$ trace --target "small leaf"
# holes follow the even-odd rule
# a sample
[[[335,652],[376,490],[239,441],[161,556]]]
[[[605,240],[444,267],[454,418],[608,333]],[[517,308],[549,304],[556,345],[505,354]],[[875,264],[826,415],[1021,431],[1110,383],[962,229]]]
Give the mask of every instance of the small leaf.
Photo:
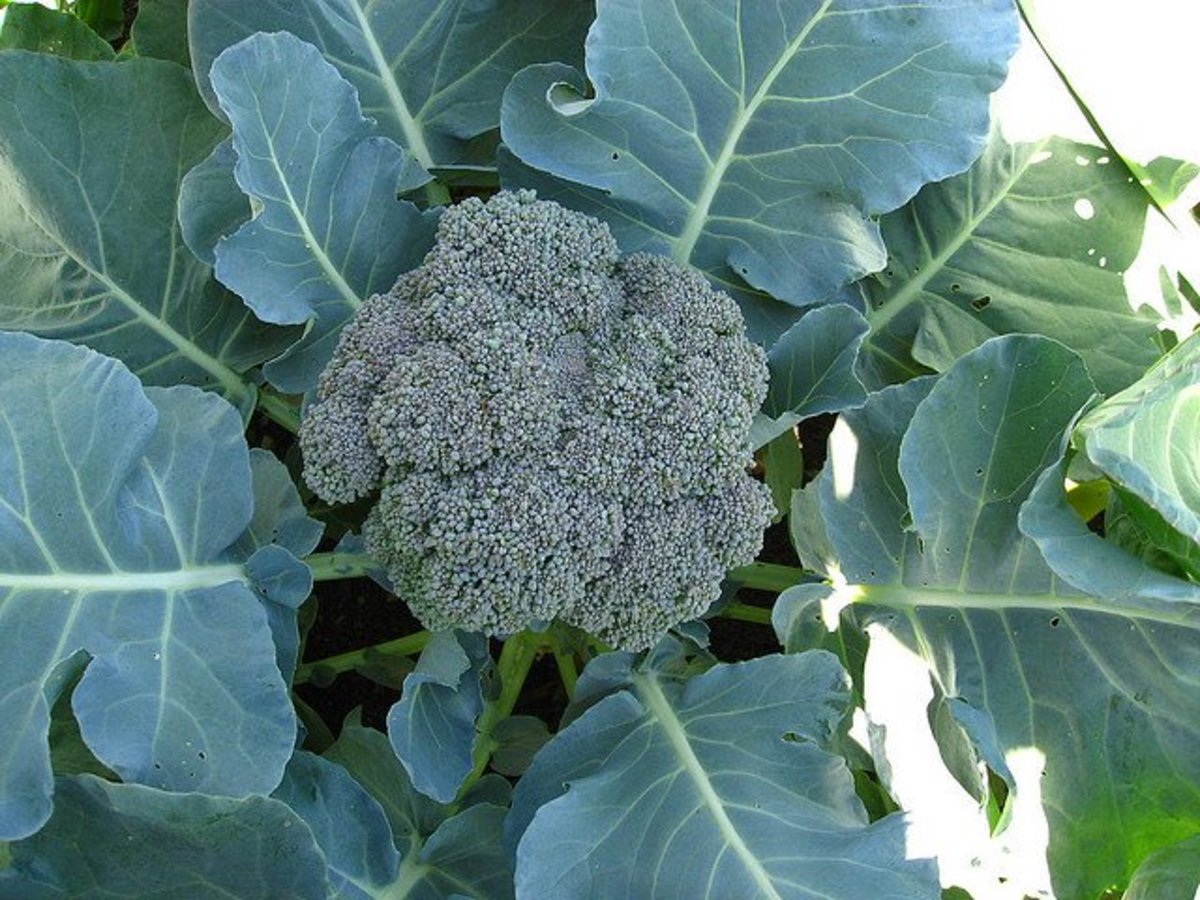
[[[262,320],[283,324],[311,323],[303,339],[263,369],[269,380],[284,392],[300,393],[313,387],[333,351],[339,330],[368,296],[388,291],[400,274],[417,265],[432,244],[435,215],[395,198],[429,179],[395,143],[373,135],[372,124],[362,117],[354,90],[313,47],[286,33],[255,35],[221,53],[211,68],[212,85],[233,128],[232,143],[237,155],[235,178],[257,212],[251,220],[216,243],[216,276],[243,298]],[[203,244],[232,224],[223,204],[215,212],[196,211],[194,199],[189,214],[193,239]],[[220,158],[205,162],[203,184],[219,178]]]
[[[405,680],[402,698],[388,712],[388,731],[393,750],[408,772],[415,788],[439,802],[448,803],[454,799],[463,781],[472,769],[477,720],[483,709],[482,676],[484,667],[491,663],[486,640],[481,635],[444,632],[434,634],[422,652],[416,668]]]
[[[759,442],[768,435],[781,433],[807,418],[823,413],[838,412],[859,406],[866,400],[867,393],[855,371],[860,348],[869,328],[859,311],[841,302],[811,310],[772,346],[769,353],[770,386],[762,411],[771,423],[755,423]]]
[[[79,60],[112,60],[115,55],[112,47],[76,16],[52,10],[38,4],[15,4],[6,9],[0,33],[0,50],[21,49]]]

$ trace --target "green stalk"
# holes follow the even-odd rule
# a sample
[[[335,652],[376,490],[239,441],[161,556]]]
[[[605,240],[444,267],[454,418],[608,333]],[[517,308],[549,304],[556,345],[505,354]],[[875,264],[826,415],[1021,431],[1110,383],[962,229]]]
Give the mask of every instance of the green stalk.
[[[770,609],[734,602],[726,605],[718,615],[723,618],[770,626],[772,613]]]
[[[300,415],[297,407],[281,395],[264,388],[259,390],[257,400],[257,408],[263,412],[266,416],[293,434],[298,434],[300,427]]]
[[[808,574],[802,569],[790,566],[768,563],[755,562],[749,565],[731,570],[727,575],[727,579],[745,588],[779,593],[804,581]]]
[[[346,553],[335,551],[311,554],[302,560],[310,569],[315,582],[329,581],[362,577],[367,576],[371,571],[379,568],[379,564],[367,554]]]
[[[412,635],[319,660],[298,665],[293,681],[294,685],[308,683],[317,669],[329,671],[335,675],[355,670],[367,663],[372,656],[411,656],[420,653],[431,637],[431,633],[423,630]]]
[[[563,685],[569,700],[573,698],[576,684],[578,680],[578,670],[574,655],[570,652],[561,647],[556,640],[552,650]]]
[[[483,774],[498,744],[493,735],[495,727],[511,714],[531,667],[543,646],[544,636],[525,630],[508,639],[504,644],[497,666],[497,674],[500,684],[500,692],[496,698],[487,702],[478,722],[473,757],[473,769],[461,786],[458,796],[460,800]]]

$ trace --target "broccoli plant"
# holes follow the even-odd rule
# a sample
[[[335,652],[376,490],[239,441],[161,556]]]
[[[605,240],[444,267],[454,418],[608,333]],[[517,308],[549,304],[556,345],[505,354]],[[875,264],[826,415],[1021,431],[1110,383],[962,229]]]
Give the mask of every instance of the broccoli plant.
[[[0,897],[601,898],[970,898],[974,900],[1191,898],[1200,880],[1200,541],[1196,177],[1194,130],[1129,123],[1161,88],[1106,85],[1108,64],[1080,42],[1108,12],[1089,6],[1086,23],[1034,0],[215,0],[18,4],[0,2],[0,835]],[[1152,49],[1187,31],[1146,13]]]

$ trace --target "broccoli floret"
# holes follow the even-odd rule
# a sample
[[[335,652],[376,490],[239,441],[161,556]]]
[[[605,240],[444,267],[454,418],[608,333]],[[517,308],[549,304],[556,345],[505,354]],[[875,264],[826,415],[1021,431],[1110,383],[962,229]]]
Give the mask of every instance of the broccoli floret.
[[[386,565],[399,593],[428,628],[507,633],[556,616],[624,649],[646,648],[670,627],[700,614],[716,599],[724,572],[754,559],[773,511],[768,490],[747,473],[749,425],[766,392],[765,354],[746,338],[737,305],[695,273],[664,258],[641,253],[622,259],[606,225],[524,191],[464,201],[443,214],[435,246],[418,269],[403,276],[390,293],[369,298],[343,334],[300,430],[306,481],[324,500],[345,502],[380,491],[363,529],[369,551]]]

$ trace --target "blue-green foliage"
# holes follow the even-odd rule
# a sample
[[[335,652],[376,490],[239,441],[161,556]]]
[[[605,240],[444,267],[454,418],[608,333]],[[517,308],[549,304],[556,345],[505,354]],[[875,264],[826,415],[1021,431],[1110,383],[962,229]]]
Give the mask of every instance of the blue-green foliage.
[[[1169,207],[1199,169],[1174,159],[1129,159],[1117,128],[1087,137],[1063,117],[1045,135],[1022,132],[1028,104],[993,100],[1020,40],[1014,0],[141,0],[129,43],[114,51],[118,2],[8,7],[0,45],[0,897],[365,898],[936,898],[953,885],[984,897],[1191,899],[1200,880],[1200,542],[1200,350],[1185,303],[1199,277],[1142,235],[1168,214],[1179,242],[1194,241],[1191,218]],[[354,629],[368,647],[316,660],[319,631],[363,606],[323,580],[371,575],[438,633]],[[309,690],[348,668],[398,687],[384,730],[320,718]],[[773,510],[765,486],[746,472],[753,444],[802,568],[745,567]],[[769,611],[730,601],[738,584],[791,584]],[[763,655],[750,632],[770,620],[785,653]],[[1052,73],[1039,92],[1072,101]],[[837,416],[827,447],[817,415]]]

